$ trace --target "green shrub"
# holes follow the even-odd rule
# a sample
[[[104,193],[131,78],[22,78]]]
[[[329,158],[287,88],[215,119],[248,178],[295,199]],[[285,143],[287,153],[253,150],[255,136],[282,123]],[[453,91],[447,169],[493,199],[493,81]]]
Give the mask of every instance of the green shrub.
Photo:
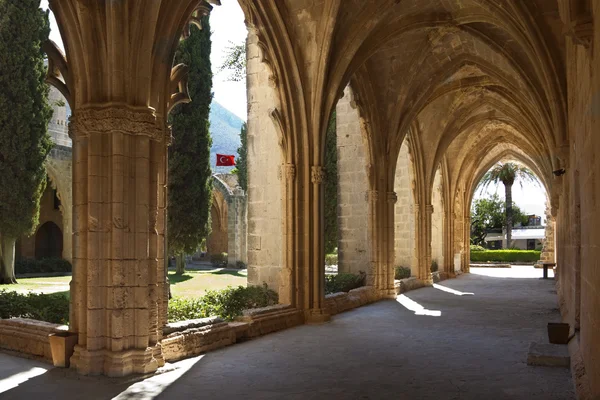
[[[236,268],[241,269],[246,269],[246,265],[245,263],[241,261],[237,261],[236,264]]]
[[[473,252],[478,252],[485,251],[487,250],[483,247],[478,245],[470,245],[470,251]]]
[[[500,262],[535,262],[539,260],[541,252],[534,250],[487,250],[483,252],[471,252],[471,261],[485,262],[489,261]]]
[[[349,273],[339,273],[336,275],[325,275],[325,293],[329,294],[341,292],[348,292],[353,289],[364,286],[366,281],[366,274],[361,271],[358,275]]]
[[[395,279],[398,280],[408,278],[412,277],[411,276],[411,269],[407,267],[401,266],[397,266],[395,269]]]
[[[191,319],[203,318],[211,316],[218,316],[227,320],[231,320],[242,314],[243,310],[253,308],[263,307],[278,304],[278,294],[263,283],[263,286],[235,287],[229,287],[225,289],[216,291],[215,290],[207,291],[205,295],[196,299],[174,298],[169,301],[168,314],[168,318],[169,322],[174,322]]]
[[[23,318],[27,318],[59,324],[67,324],[69,317],[69,301],[68,297],[61,293],[47,294],[37,294],[32,292],[25,294],[9,291],[2,289],[0,292],[0,318],[6,319],[19,317]]]
[[[431,266],[430,268],[431,272],[437,272],[439,268],[436,260],[432,260]]]
[[[15,262],[15,274],[40,273],[68,273],[72,272],[72,267],[69,261],[58,258],[47,258],[38,260],[32,259],[22,259]]]
[[[227,266],[227,262],[228,254],[226,253],[223,253],[219,254],[211,255],[210,260],[213,267],[223,267]]]
[[[339,264],[338,263],[338,255],[336,254],[327,254],[325,257],[325,265],[330,266]]]

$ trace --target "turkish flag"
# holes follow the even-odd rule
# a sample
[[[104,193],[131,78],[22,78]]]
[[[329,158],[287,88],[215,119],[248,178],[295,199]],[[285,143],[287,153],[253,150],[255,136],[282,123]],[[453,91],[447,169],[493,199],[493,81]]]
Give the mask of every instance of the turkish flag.
[[[216,166],[235,166],[235,156],[233,155],[228,155],[216,154]]]

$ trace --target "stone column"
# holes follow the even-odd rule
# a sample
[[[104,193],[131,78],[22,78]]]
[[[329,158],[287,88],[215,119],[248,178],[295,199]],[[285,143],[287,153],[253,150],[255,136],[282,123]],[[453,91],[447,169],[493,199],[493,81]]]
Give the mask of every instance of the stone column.
[[[312,322],[317,323],[329,320],[330,316],[323,306],[324,302],[325,284],[324,279],[325,271],[324,260],[325,256],[324,245],[324,191],[323,184],[325,176],[325,172],[323,166],[314,164],[311,168],[311,174],[310,179],[312,190],[307,199],[309,201],[300,204],[299,210],[305,209],[309,213],[304,215],[301,213],[295,215],[296,223],[302,224],[307,217],[312,222],[308,224],[309,230],[304,231],[305,235],[308,240],[307,244],[310,249],[308,263],[308,269],[305,274],[306,279],[303,284],[309,286],[304,288],[306,317],[307,322]]]
[[[454,261],[454,219],[451,201],[446,201],[444,205],[445,205],[443,221],[443,239],[444,237],[443,248],[444,260],[443,271],[447,273],[451,276],[454,276],[455,272]]]
[[[464,235],[463,239],[464,247],[462,262],[462,272],[466,273],[470,273],[470,235],[471,219],[470,214],[467,214],[464,219],[464,225],[465,229],[462,230]]]
[[[547,204],[545,212],[546,221],[545,232],[545,237],[541,254],[540,259],[541,262],[555,262],[554,245],[555,239],[554,226],[555,220],[550,211],[550,208]]]
[[[115,376],[153,372],[164,363],[159,343],[166,318],[164,255],[166,148],[166,127],[150,108],[110,104],[90,105],[74,110],[70,126],[73,139],[74,164],[73,168],[74,242],[75,249],[73,283],[71,294],[72,309],[70,329],[80,335],[71,363],[80,373]]]
[[[245,240],[246,242],[245,227],[246,223],[245,218],[245,208],[246,198],[243,190],[239,189],[235,189],[233,194],[227,199],[227,206],[228,210],[227,221],[228,226],[227,230],[228,234],[228,265],[236,267],[238,262],[243,262],[247,258],[244,256],[245,248]]]
[[[380,291],[383,298],[395,298],[396,294],[394,285],[395,267],[395,207],[398,200],[397,194],[393,191],[389,191],[387,194],[385,219],[382,221],[386,232],[385,243],[384,241],[385,248],[384,250],[386,258],[383,267],[383,280],[381,284]]]
[[[417,268],[417,278],[427,284],[432,284],[431,263],[431,216],[433,212],[433,206],[430,204],[415,204],[416,241],[415,258],[416,256],[415,264]]]

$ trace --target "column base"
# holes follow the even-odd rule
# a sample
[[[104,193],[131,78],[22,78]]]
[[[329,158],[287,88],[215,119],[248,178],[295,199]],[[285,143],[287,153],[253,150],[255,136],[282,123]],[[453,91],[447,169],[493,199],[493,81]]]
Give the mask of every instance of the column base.
[[[379,298],[382,299],[396,299],[397,296],[396,293],[395,287],[391,288],[385,289],[380,289],[379,292]]]
[[[86,375],[105,375],[111,377],[121,377],[133,374],[146,374],[153,373],[158,369],[161,360],[164,366],[164,360],[162,357],[162,350],[159,346],[142,349],[134,349],[118,352],[113,352],[105,349],[97,350],[87,350],[81,346],[77,345],[71,360],[71,367],[76,369],[79,374]],[[157,360],[156,355],[160,355]]]
[[[311,309],[305,311],[305,324],[319,324],[324,323],[330,321],[331,316],[326,310],[322,309]]]

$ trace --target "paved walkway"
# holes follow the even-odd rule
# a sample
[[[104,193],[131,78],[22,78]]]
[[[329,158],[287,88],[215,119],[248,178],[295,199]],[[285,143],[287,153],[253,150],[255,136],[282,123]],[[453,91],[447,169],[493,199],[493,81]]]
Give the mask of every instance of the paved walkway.
[[[574,399],[569,370],[526,366],[526,354],[530,341],[545,341],[546,322],[559,320],[553,280],[510,279],[470,274],[443,283],[439,286],[410,292],[398,301],[384,301],[336,316],[332,322],[319,326],[302,326],[229,347],[169,366],[172,370],[142,381],[79,376],[71,370],[54,369],[31,378],[0,394],[0,399],[145,399],[149,398],[166,399],[395,399],[539,399],[543,400]],[[37,367],[34,363],[0,354],[0,391],[8,385],[7,374],[14,376],[15,368],[5,370],[6,360],[18,360],[24,370]]]

